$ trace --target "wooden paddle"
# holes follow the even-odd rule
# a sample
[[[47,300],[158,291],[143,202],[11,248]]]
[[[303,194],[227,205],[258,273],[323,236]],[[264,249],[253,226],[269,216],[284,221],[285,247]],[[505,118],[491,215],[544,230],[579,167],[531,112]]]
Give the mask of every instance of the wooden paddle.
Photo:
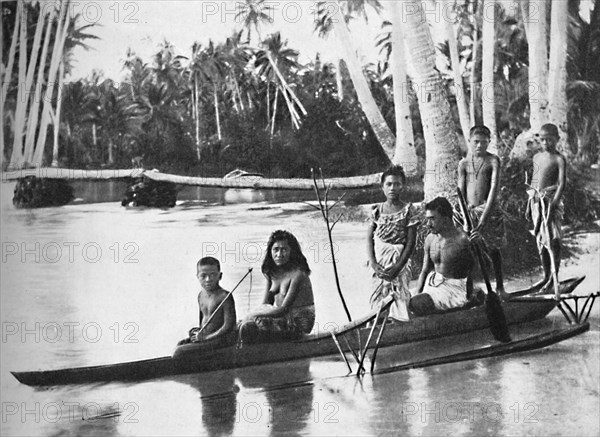
[[[226,296],[212,313],[202,327],[198,328],[197,332],[192,333],[192,331],[195,331],[195,327],[191,329],[189,335],[199,335],[208,325],[226,301],[233,293],[248,275],[252,272],[253,268],[249,268],[247,273],[245,274],[231,291]]]
[[[493,291],[487,270],[485,266],[485,261],[479,241],[473,241],[474,248],[487,289],[486,302],[486,313],[490,326],[490,330],[495,339],[501,342],[510,342],[511,340],[504,312],[498,295]],[[469,233],[473,228],[471,217],[465,200],[461,191],[457,188],[459,203],[465,224]]]

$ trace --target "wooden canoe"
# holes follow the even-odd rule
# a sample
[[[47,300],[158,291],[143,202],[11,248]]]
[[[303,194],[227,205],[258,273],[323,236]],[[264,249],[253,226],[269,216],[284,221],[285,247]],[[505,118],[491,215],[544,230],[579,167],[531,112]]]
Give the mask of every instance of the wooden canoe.
[[[298,340],[247,345],[239,349],[236,345],[218,348],[197,343],[178,346],[173,356],[114,364],[44,371],[10,372],[23,384],[34,386],[43,386],[118,381],[138,381],[186,373],[197,373],[336,354],[339,353],[330,331],[323,331],[304,336]],[[417,342],[489,328],[484,306],[478,306],[464,310],[455,310],[425,317],[417,317],[406,323],[388,323],[382,337],[380,346],[385,346]],[[554,302],[550,300],[543,300],[532,302],[509,301],[503,304],[508,324],[526,323],[544,318],[554,307]],[[344,337],[354,350],[358,349],[359,341],[365,342],[370,330],[366,325],[376,317],[376,310],[362,317],[333,331],[339,339]],[[583,281],[584,277],[561,280],[560,287],[561,294],[569,294]],[[537,291],[530,288],[517,291],[510,295],[521,296]]]

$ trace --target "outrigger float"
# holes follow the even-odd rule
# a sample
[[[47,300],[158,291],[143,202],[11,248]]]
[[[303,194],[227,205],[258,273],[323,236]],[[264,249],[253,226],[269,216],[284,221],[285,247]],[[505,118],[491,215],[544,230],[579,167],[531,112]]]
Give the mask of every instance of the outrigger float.
[[[393,322],[386,319],[391,300],[384,300],[380,308],[335,330],[306,335],[297,340],[219,347],[195,343],[178,346],[172,356],[115,364],[44,371],[10,372],[23,384],[34,386],[46,386],[118,381],[138,381],[189,373],[199,373],[330,355],[340,353],[348,367],[352,371],[347,355],[354,356],[359,374],[364,371],[363,364],[370,344],[378,327],[377,339],[370,358],[373,373],[377,351],[379,347],[414,343],[416,351],[420,342],[458,335],[488,328],[489,322],[483,305],[415,318],[405,323]],[[486,357],[539,348],[573,337],[588,330],[590,325],[587,321],[598,292],[583,297],[572,293],[585,277],[566,279],[560,282],[560,298],[556,299],[555,294],[540,294],[538,289],[528,288],[510,293],[510,298],[503,303],[507,324],[512,325],[527,324],[544,318],[553,308],[558,307],[569,321],[569,325],[506,343],[492,343],[486,347],[424,361],[410,361],[392,370],[399,370]],[[584,302],[580,308],[579,300]],[[380,369],[385,372],[391,369]]]

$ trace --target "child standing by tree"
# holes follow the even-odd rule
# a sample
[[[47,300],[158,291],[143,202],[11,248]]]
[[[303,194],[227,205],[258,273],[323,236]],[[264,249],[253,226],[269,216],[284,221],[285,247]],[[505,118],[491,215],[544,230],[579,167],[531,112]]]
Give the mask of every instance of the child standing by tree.
[[[539,138],[543,149],[533,157],[533,169],[532,184],[534,188],[528,191],[529,197],[528,208],[534,227],[533,232],[536,238],[544,272],[544,278],[535,285],[545,284],[544,288],[552,284],[551,250],[554,260],[556,273],[558,273],[560,263],[561,243],[561,228],[564,210],[562,199],[566,181],[566,160],[556,149],[559,138],[558,128],[553,124],[544,124],[541,129]]]
[[[386,202],[373,206],[367,241],[369,264],[373,277],[374,291],[371,297],[372,305],[391,294],[395,297],[390,310],[390,317],[402,321],[409,321],[407,306],[411,296],[408,285],[411,278],[411,266],[410,257],[415,247],[417,221],[412,220],[413,213],[411,204],[404,202],[399,198],[406,180],[405,174],[401,166],[392,166],[382,174],[381,181],[382,190],[386,197]]]

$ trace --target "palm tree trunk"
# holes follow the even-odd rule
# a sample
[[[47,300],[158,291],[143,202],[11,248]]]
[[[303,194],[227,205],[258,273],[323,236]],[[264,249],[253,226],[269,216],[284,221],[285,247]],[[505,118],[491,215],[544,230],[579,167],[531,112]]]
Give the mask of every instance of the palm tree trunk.
[[[19,115],[23,118],[23,122],[26,123],[23,130],[25,142],[24,153],[24,157],[28,157],[32,155],[32,145],[28,144],[26,134],[30,127],[34,130],[37,126],[35,125],[31,126],[33,117],[32,111],[27,114],[27,108],[29,105],[29,97],[32,83],[34,79],[42,35],[44,27],[45,17],[40,11],[32,45],[28,69],[27,72],[26,81],[24,85],[26,92],[25,99],[23,102],[23,112]],[[42,85],[38,78],[38,82],[36,88]],[[34,121],[37,125],[37,113]],[[41,62],[45,62],[45,58],[43,58]],[[37,111],[37,105],[35,105],[36,109]]]
[[[460,60],[458,50],[457,40],[453,23],[449,20],[445,20],[446,28],[446,34],[448,41],[450,51],[451,65],[454,81],[455,94],[459,115],[461,127],[465,141],[465,143],[468,143],[468,136],[471,125],[471,121],[469,118],[469,106],[467,101],[463,83],[463,78],[460,69]],[[445,4],[446,8],[449,12],[455,3],[453,0],[446,0]]]
[[[268,59],[282,86],[286,90],[287,90],[293,100],[305,116],[307,115],[307,111],[302,104],[293,91],[289,86],[286,81],[283,75],[279,69],[276,63],[268,52],[267,53]]]
[[[267,129],[270,124],[271,117],[270,116],[270,82],[268,78],[267,79],[267,94],[266,98],[267,102],[267,121],[268,119],[267,125]]]
[[[273,114],[271,120],[270,136],[272,138],[274,134],[275,120],[277,108],[277,104],[279,89],[279,87],[276,87],[276,91],[273,106]]]
[[[68,12],[69,1],[67,0],[61,2],[61,8],[57,25],[57,31],[51,59],[48,77],[48,87],[46,91],[38,140],[34,150],[32,151],[33,157],[33,162],[37,162],[41,163],[45,146],[47,134],[47,129],[51,116],[51,100],[56,86],[56,82],[59,64],[62,60],[64,46],[67,34],[67,31],[70,20]]]
[[[25,122],[25,104],[24,106],[26,75],[27,37],[27,9],[24,2],[17,5],[21,7],[19,41],[18,83],[17,102],[15,113],[15,123],[12,154],[11,161],[14,165],[23,165],[23,126]]]
[[[233,81],[234,81],[236,94],[239,101],[240,108],[243,113],[245,111],[245,109],[241,93],[237,79],[234,76]]]
[[[55,115],[53,121],[54,128],[53,131],[53,149],[52,162],[51,166],[58,167],[59,138],[60,128],[60,120],[62,104],[62,99],[64,80],[64,61],[61,61],[59,68],[59,83],[57,99],[57,103]]]
[[[412,64],[414,73],[414,84],[418,90],[418,97],[426,144],[426,166],[424,182],[424,189],[425,199],[431,199],[439,195],[449,196],[455,192],[457,177],[457,166],[459,158],[458,144],[450,107],[441,77],[435,66],[436,53],[428,25],[424,18],[421,2],[417,0],[397,0],[404,11],[408,11],[404,16],[403,22],[398,24],[406,42],[408,60]]]
[[[364,75],[358,59],[352,48],[353,47],[349,31],[342,13],[340,5],[336,1],[335,8],[336,12],[332,18],[332,22],[335,34],[338,41],[340,50],[343,50],[345,61],[359,101],[363,111],[372,128],[375,135],[384,151],[391,161],[395,153],[395,137],[384,119],[370,90],[367,80]]]
[[[197,75],[194,75],[194,89],[192,94],[193,98],[193,115],[195,123],[195,135],[196,145],[197,159],[200,163],[201,159],[201,153],[200,130],[199,103],[199,97],[198,82]]]
[[[567,118],[567,97],[566,92],[567,72],[566,68],[567,50],[568,22],[568,1],[556,1],[552,2],[551,17],[551,35],[553,35],[551,42],[550,52],[549,91],[549,120],[559,128],[561,135],[561,140],[559,144],[561,152],[570,152],[567,140],[568,133]],[[596,2],[596,7],[600,7],[600,3]]]
[[[47,18],[47,24],[41,56],[39,62],[35,90],[35,94],[30,106],[28,123],[25,141],[25,150],[29,151],[34,149],[36,132],[39,118],[39,106],[42,99],[41,97],[44,78],[44,72],[47,66],[47,58],[49,45],[51,38],[51,34],[53,27],[52,21],[54,13],[48,13]]]
[[[482,67],[482,107],[483,123],[490,129],[491,135],[489,149],[491,153],[497,154],[497,132],[495,115],[494,62],[495,56],[494,52],[495,46],[495,0],[483,0],[483,7],[484,15],[482,35],[483,44]]]
[[[530,6],[535,5],[537,20],[529,24],[529,87],[530,121],[532,132],[538,132],[542,124],[544,124],[548,118],[547,109],[548,58],[547,39],[547,0],[530,0]]]
[[[6,99],[11,81],[18,37],[20,29],[20,21],[21,7],[17,6],[15,17],[15,22],[6,68],[2,59],[3,51],[3,47],[4,39],[2,38],[1,46],[2,54],[0,54],[0,66],[2,69],[2,74],[0,74],[1,86],[2,87],[1,94],[2,101],[0,103],[0,168],[3,168],[4,158],[4,146],[5,142],[4,133],[4,106],[6,102]]]
[[[396,137],[395,152],[392,161],[393,165],[402,165],[407,175],[413,176],[417,174],[418,166],[418,160],[414,146],[414,136],[410,108],[410,100],[408,94],[405,48],[405,44],[403,36],[398,27],[400,26],[395,26],[392,31],[392,47],[393,47],[391,60],[393,75],[393,91],[396,126]],[[402,17],[401,10],[396,3],[389,6],[393,23],[402,23]]]
[[[114,163],[113,148],[113,142],[112,138],[108,137],[107,139],[108,145],[108,164],[111,165]]]
[[[478,0],[474,0],[475,10],[476,8],[473,18],[473,27],[472,38],[473,42],[472,53],[472,63],[470,79],[471,88],[470,93],[470,126],[477,124],[477,118],[478,96],[479,94],[477,76],[477,68],[480,64],[479,53],[478,19],[477,15],[480,14],[481,8],[478,7]]]
[[[343,78],[342,73],[342,63],[341,65],[342,60],[340,56],[336,56],[336,73],[335,73],[337,93],[337,99],[341,102],[344,98]]]
[[[287,96],[286,91],[283,87],[281,90],[283,96],[285,100],[290,114],[292,125],[292,127],[298,130],[300,129],[301,120],[299,115],[295,108],[293,103],[291,99]]]
[[[220,142],[222,139],[221,129],[220,122],[220,117],[218,105],[217,85],[213,83],[214,91],[214,105],[216,121],[217,129],[217,137]]]

